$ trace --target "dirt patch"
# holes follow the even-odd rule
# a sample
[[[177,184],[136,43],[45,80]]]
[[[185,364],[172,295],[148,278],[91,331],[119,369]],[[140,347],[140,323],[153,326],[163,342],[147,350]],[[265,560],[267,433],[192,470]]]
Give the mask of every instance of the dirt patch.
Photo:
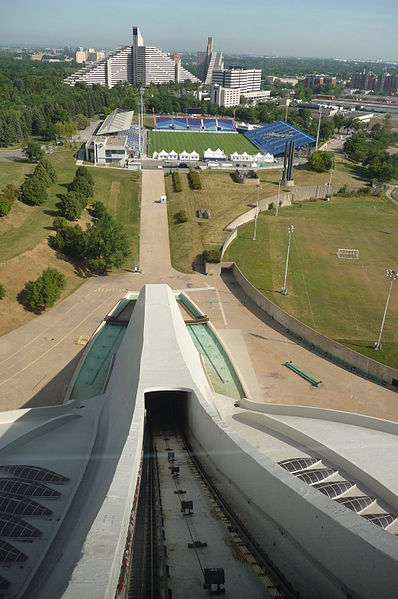
[[[6,262],[1,265],[1,282],[6,290],[6,296],[0,303],[0,336],[24,324],[37,316],[23,308],[17,300],[17,295],[24,287],[26,282],[36,279],[45,268],[51,267],[56,268],[66,276],[67,286],[61,297],[61,300],[72,292],[84,282],[84,278],[80,277],[75,273],[73,265],[58,256],[56,252],[49,247],[47,239],[45,239],[34,248]]]

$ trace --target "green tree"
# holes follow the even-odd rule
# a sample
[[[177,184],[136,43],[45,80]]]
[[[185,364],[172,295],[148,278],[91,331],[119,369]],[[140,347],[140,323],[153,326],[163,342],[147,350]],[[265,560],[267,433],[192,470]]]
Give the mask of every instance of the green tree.
[[[80,130],[84,129],[89,126],[90,122],[88,118],[82,114],[80,113],[74,117],[74,121],[76,122],[78,130],[79,129]]]
[[[345,123],[345,119],[344,115],[340,112],[337,112],[333,117],[333,119],[334,125],[338,132],[344,127]]]
[[[129,246],[127,236],[123,226],[116,222],[108,212],[92,225],[89,224],[86,231],[87,244],[86,257],[89,266],[93,271],[104,273],[113,266],[120,267],[129,256]]]
[[[46,188],[50,186],[52,182],[51,178],[47,171],[43,165],[40,161],[37,165],[33,173],[33,178],[40,180]]]
[[[79,260],[83,260],[86,254],[87,244],[86,234],[78,224],[74,225],[74,226],[67,224],[65,220],[61,221],[61,219],[58,221],[55,219],[53,224],[57,231],[55,237],[50,237],[51,246],[55,249],[62,252],[66,255],[73,259]]]
[[[24,182],[21,187],[21,197],[23,201],[35,205],[40,205],[44,203],[48,198],[45,186],[41,180],[33,176],[27,178]]]
[[[107,210],[103,202],[99,201],[95,201],[92,205],[91,210],[91,214],[94,218],[99,219],[106,213],[107,213]]]
[[[10,212],[13,202],[18,198],[19,194],[19,189],[13,184],[7,184],[0,194],[0,217],[5,216]]]
[[[333,164],[333,152],[327,152],[317,151],[319,152],[314,152],[309,155],[308,160],[308,164],[313,171],[320,172],[324,172],[329,171]]]
[[[6,293],[4,286],[0,283],[0,300],[1,300],[5,297]]]
[[[70,191],[66,194],[62,195],[60,205],[62,216],[71,221],[75,221],[80,218],[83,210],[82,199],[84,199],[81,195],[76,192]]]
[[[29,309],[36,313],[40,313],[48,307],[51,307],[59,298],[63,289],[66,287],[66,277],[56,269],[47,267],[36,281],[30,282],[26,284],[24,289],[19,295],[20,301]]]
[[[56,171],[53,165],[48,158],[44,155],[40,160],[39,164],[43,166],[43,167],[46,171],[50,179],[51,183],[55,183],[57,179]]]
[[[29,140],[23,150],[24,153],[30,162],[37,162],[42,158],[44,154],[39,143],[32,140]]]

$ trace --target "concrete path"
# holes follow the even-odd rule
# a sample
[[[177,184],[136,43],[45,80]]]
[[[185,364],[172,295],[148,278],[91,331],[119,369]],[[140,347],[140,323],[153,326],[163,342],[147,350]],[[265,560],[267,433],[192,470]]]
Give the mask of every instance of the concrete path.
[[[169,274],[175,274],[171,266],[168,226],[167,205],[160,203],[160,196],[165,195],[164,174],[162,170],[147,171],[143,170],[142,175],[141,222],[140,223],[140,267],[145,274],[147,272],[154,276],[159,275],[166,281]]]
[[[394,190],[398,189],[398,186],[389,185],[386,191],[386,194],[389,199],[397,206],[398,206],[398,202],[397,200],[393,198],[392,194],[394,191]]]

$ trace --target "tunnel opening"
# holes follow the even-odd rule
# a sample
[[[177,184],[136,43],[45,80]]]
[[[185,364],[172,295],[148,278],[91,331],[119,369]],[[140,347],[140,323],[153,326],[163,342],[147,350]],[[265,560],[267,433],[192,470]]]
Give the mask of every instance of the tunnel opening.
[[[159,391],[145,392],[145,406],[147,423],[152,427],[155,425],[160,425],[176,428],[183,428],[186,421],[187,405],[191,398],[191,392],[178,390],[163,390]]]

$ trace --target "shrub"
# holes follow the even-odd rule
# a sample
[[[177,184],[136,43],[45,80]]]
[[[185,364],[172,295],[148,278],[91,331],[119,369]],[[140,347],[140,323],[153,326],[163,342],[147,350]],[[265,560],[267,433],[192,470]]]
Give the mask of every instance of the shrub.
[[[66,281],[65,276],[56,269],[47,267],[36,281],[30,282],[26,284],[24,289],[19,295],[19,300],[29,309],[37,313],[43,312],[46,308],[52,306],[59,298],[63,289],[66,287]]]
[[[4,287],[0,282],[0,300],[2,300],[5,296],[6,292]]]
[[[69,191],[78,192],[85,200],[85,207],[88,202],[87,198],[92,198],[94,194],[94,184],[84,178],[79,177],[75,177],[71,184],[68,186]]]
[[[60,217],[58,216],[54,219],[53,224],[53,228],[57,231],[63,230],[67,224],[67,220],[63,217]]]
[[[199,174],[191,168],[190,167],[188,177],[191,188],[195,190],[200,190],[202,189],[201,180]]]
[[[188,221],[188,217],[185,211],[184,210],[180,210],[177,214],[176,212],[175,218],[176,222],[182,224],[180,223],[184,223]]]
[[[179,172],[175,171],[172,173],[172,177],[174,189],[175,192],[180,192],[182,191],[182,187],[181,178]]]
[[[206,262],[211,263],[219,263],[221,259],[221,248],[212,248],[210,249],[206,249],[203,253],[203,257]]]
[[[0,217],[5,216],[10,212],[13,202],[18,198],[19,194],[19,189],[13,184],[8,184],[3,190],[0,194]]]
[[[50,243],[53,248],[64,253],[64,254],[73,259],[82,260],[86,254],[87,242],[85,233],[79,225],[68,225],[64,219],[63,223],[58,222],[59,226],[55,237],[50,237]]]
[[[27,178],[24,182],[21,187],[21,199],[26,202],[35,205],[40,205],[44,203],[48,198],[45,186],[41,180],[33,176]]]
[[[273,202],[270,202],[269,206],[268,204],[268,210],[273,210],[275,206]]]
[[[11,210],[12,202],[4,196],[3,192],[1,195],[0,193],[0,217],[6,216],[10,211]]]

